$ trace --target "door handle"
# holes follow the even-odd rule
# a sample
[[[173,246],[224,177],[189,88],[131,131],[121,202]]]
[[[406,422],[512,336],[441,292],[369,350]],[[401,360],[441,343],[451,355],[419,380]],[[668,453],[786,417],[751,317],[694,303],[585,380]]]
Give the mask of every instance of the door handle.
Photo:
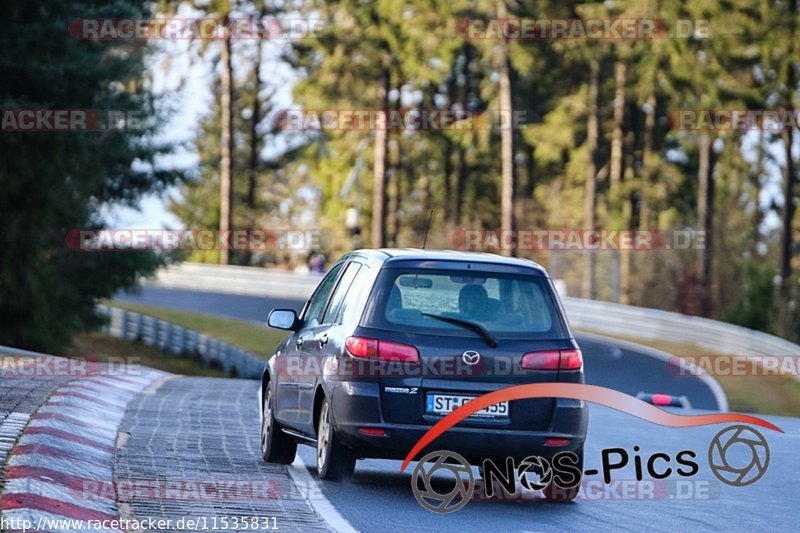
[[[321,347],[326,345],[328,341],[328,337],[327,333],[321,336],[319,340],[319,343]]]

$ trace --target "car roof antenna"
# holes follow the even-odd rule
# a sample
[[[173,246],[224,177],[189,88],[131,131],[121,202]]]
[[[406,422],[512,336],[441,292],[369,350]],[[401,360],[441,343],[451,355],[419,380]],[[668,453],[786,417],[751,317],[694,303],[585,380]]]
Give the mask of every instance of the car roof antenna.
[[[426,246],[427,240],[428,235],[434,210],[435,209],[431,209],[429,215],[425,231],[424,238],[422,246],[423,251],[424,250]]]

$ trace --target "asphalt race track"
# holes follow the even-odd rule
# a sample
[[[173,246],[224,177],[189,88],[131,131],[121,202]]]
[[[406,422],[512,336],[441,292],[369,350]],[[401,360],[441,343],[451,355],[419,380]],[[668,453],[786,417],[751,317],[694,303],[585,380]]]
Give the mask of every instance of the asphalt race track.
[[[800,433],[800,421],[792,418],[766,417],[787,432],[782,436],[768,430],[761,431],[769,443],[772,455],[770,468],[765,476],[753,485],[741,488],[724,485],[710,472],[706,455],[711,438],[725,426],[721,425],[702,428],[678,429],[656,426],[603,407],[592,406],[584,469],[600,468],[602,448],[622,447],[632,454],[633,446],[638,445],[643,457],[656,452],[667,452],[672,458],[679,450],[692,450],[697,453],[700,470],[696,476],[689,478],[672,477],[654,485],[652,493],[637,488],[632,467],[615,471],[610,485],[604,486],[600,475],[586,476],[579,502],[569,503],[473,501],[454,513],[438,515],[423,509],[411,495],[409,467],[406,473],[399,474],[400,462],[369,460],[359,462],[353,480],[339,484],[323,483],[323,493],[356,530],[364,531],[403,530],[416,531],[560,531],[614,530],[667,532],[704,530],[745,531],[769,529],[775,531],[796,530],[800,514],[791,483],[800,477],[796,454]],[[302,446],[299,450],[305,464],[314,464],[314,449]]]
[[[725,426],[683,429],[663,428],[600,406],[593,406],[584,469],[601,467],[601,449],[620,446],[631,452],[637,444],[643,457],[662,451],[673,457],[680,450],[695,450],[700,471],[691,478],[672,477],[652,485],[634,483],[633,467],[614,471],[611,485],[603,486],[600,475],[587,476],[579,503],[473,501],[457,512],[439,516],[420,507],[410,489],[411,468],[400,474],[400,461],[360,460],[353,479],[343,483],[321,483],[321,492],[304,488],[313,507],[319,506],[321,493],[357,531],[519,531],[617,529],[673,532],[715,528],[726,530],[760,530],[768,523],[771,530],[792,530],[800,516],[790,481],[800,477],[795,456],[800,426],[798,419],[768,417],[788,434],[762,430],[771,447],[771,466],[764,477],[751,487],[728,487],[715,479],[705,458],[711,438]],[[288,480],[275,466],[263,464],[259,452],[257,382],[184,377],[171,379],[151,395],[141,395],[130,404],[121,429],[132,436],[117,458],[117,482],[127,479],[194,479],[212,475],[225,479],[252,480],[255,475],[277,480],[276,488],[286,490]],[[177,502],[155,505],[151,502],[133,504],[137,516],[178,517],[190,511],[196,515],[253,514],[277,514],[279,529],[308,531],[307,512],[290,500],[277,506],[275,500],[260,501],[193,502],[182,506]],[[299,456],[314,476],[314,449],[301,445]],[[305,466],[298,461],[288,469],[293,478]]]
[[[759,481],[745,488],[722,484],[710,469],[708,457],[710,441],[725,425],[681,429],[661,427],[604,407],[593,405],[583,470],[601,469],[603,448],[623,448],[632,456],[627,466],[613,471],[610,484],[602,483],[602,473],[587,473],[576,503],[546,503],[529,498],[519,501],[472,501],[454,513],[442,515],[425,510],[416,501],[410,488],[412,465],[402,474],[399,461],[360,460],[353,479],[342,483],[319,483],[314,476],[314,449],[300,445],[297,461],[285,470],[262,464],[258,448],[257,382],[241,380],[175,377],[147,395],[140,395],[130,403],[120,430],[131,435],[126,447],[117,456],[116,481],[141,478],[198,478],[207,476],[249,480],[267,477],[292,496],[303,493],[307,506],[290,501],[276,507],[275,502],[217,503],[211,506],[203,502],[132,505],[135,516],[175,517],[185,513],[223,515],[230,504],[239,512],[277,514],[281,530],[310,530],[308,511],[320,519],[318,525],[342,531],[412,530],[417,531],[536,531],[566,529],[675,531],[717,529],[736,531],[769,529],[794,530],[800,518],[793,485],[800,476],[796,453],[800,431],[800,419],[765,417],[785,431],[785,435],[759,428],[771,449],[769,468]],[[588,382],[635,394],[640,391],[687,395],[695,408],[717,409],[717,400],[708,385],[699,379],[675,376],[666,370],[665,361],[635,347],[604,338],[578,336],[585,355]],[[140,296],[122,295],[119,299],[260,321],[272,306],[299,307],[303,302],[147,287]],[[644,483],[636,483],[632,457],[639,455],[644,463],[657,451],[669,455],[667,466],[674,466],[677,453],[686,449],[695,453],[699,471],[688,478],[674,475],[660,481],[644,474]],[[737,447],[731,463],[744,464],[749,455]],[[437,475],[439,484],[449,482]]]

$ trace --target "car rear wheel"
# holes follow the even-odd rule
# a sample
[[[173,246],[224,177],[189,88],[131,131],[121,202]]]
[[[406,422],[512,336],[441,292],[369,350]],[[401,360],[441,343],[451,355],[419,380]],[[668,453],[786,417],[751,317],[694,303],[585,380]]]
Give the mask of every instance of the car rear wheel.
[[[325,480],[337,481],[345,479],[353,473],[356,461],[355,455],[351,450],[339,443],[333,426],[331,410],[329,402],[326,398],[321,406],[317,432],[317,467],[319,478]]]
[[[274,417],[272,395],[270,388],[268,386],[262,410],[261,446],[262,456],[265,462],[280,464],[290,464],[294,461],[296,454],[297,443],[290,437],[282,432],[279,424]]]
[[[544,489],[543,494],[546,500],[555,502],[562,501],[572,501],[577,497],[580,487],[580,482],[575,488],[565,489],[557,486],[554,481],[552,482]],[[583,473],[583,447],[577,452],[578,460],[577,468]]]

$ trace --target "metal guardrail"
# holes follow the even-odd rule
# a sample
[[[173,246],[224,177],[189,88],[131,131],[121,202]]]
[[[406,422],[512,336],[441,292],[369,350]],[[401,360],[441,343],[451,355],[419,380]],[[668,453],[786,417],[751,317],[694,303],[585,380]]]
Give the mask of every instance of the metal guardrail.
[[[585,329],[609,335],[615,335],[650,340],[687,343],[718,353],[734,355],[800,355],[800,346],[775,336],[738,326],[709,319],[653,309],[567,297],[562,299],[571,325],[577,329]]]
[[[562,298],[569,319],[573,327],[605,334],[652,340],[691,343],[714,352],[738,355],[768,354],[781,355],[800,355],[800,346],[775,336],[722,322],[665,311],[569,297]],[[321,276],[312,274],[297,274],[285,271],[259,268],[189,263],[181,263],[160,271],[156,279],[147,283],[160,286],[204,291],[303,299],[309,298]]]
[[[121,339],[140,342],[149,346],[153,346],[176,356],[196,357],[205,364],[219,368],[229,375],[249,379],[259,379],[266,364],[264,360],[238,347],[200,333],[160,319],[138,313],[100,304],[97,308],[111,319],[103,328],[103,332]]]
[[[301,274],[283,270],[236,266],[228,266],[194,263],[180,263],[160,270],[155,279],[147,280],[147,284],[166,287],[199,291],[274,297],[305,300],[310,297],[314,289],[322,278],[321,274]]]

